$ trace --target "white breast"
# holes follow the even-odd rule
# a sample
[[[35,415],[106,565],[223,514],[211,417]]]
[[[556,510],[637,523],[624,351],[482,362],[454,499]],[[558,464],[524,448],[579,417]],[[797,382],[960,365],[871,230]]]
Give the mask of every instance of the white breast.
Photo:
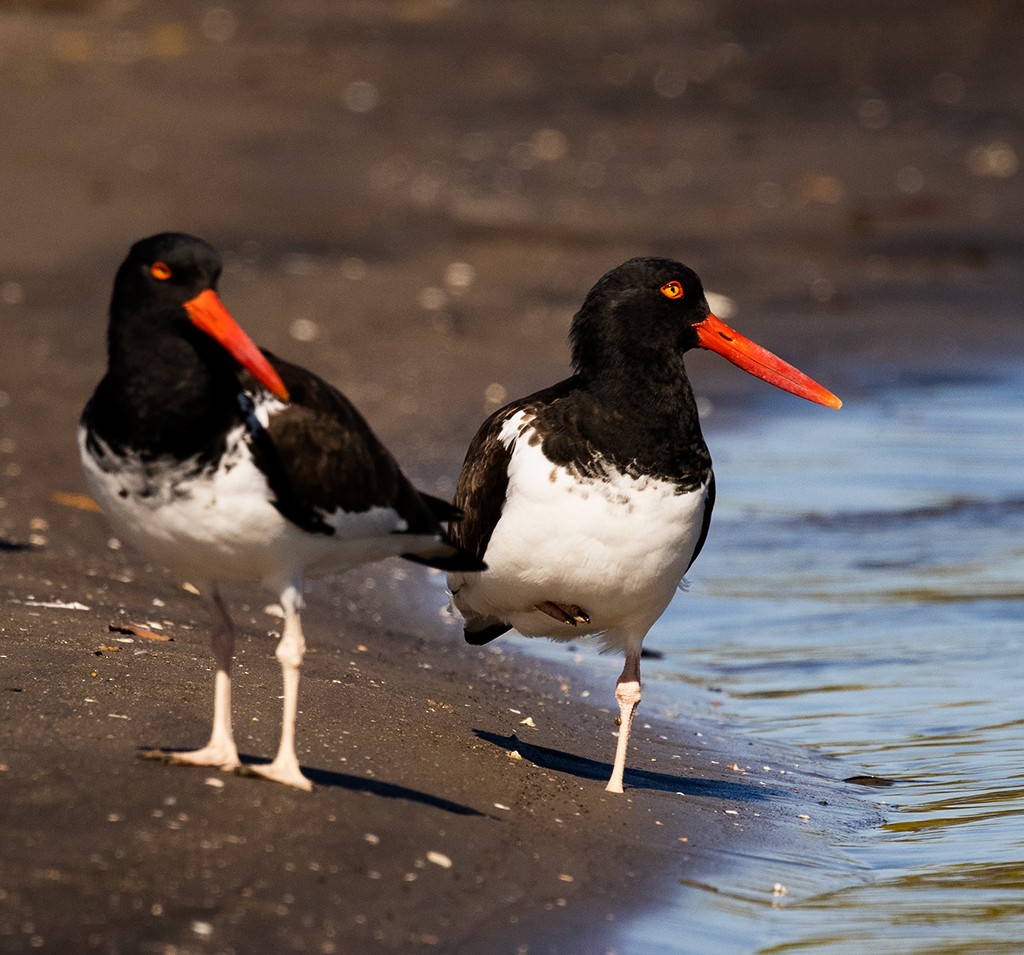
[[[196,580],[258,579],[275,588],[299,575],[340,571],[415,549],[417,539],[401,535],[406,525],[393,509],[380,507],[357,513],[337,511],[325,519],[336,529],[333,535],[305,531],[284,518],[273,504],[265,478],[253,461],[242,425],[229,434],[226,453],[215,468],[197,471],[196,462],[172,462],[167,458],[145,463],[136,455],[119,456],[98,442],[104,453],[101,463],[86,447],[84,428],[79,431],[80,453],[87,484],[118,536],[181,575]]]
[[[505,423],[501,438],[512,449],[506,502],[485,554],[488,571],[452,582],[456,606],[466,615],[500,619],[526,635],[571,639],[583,633],[607,632],[610,643],[642,637],[667,606],[691,560],[702,526],[708,487],[681,493],[676,486],[664,480],[631,477],[611,469],[602,477],[584,480],[545,459],[539,442],[530,443],[530,420],[522,411]],[[579,605],[590,617],[590,626],[568,627],[531,608],[544,601]]]

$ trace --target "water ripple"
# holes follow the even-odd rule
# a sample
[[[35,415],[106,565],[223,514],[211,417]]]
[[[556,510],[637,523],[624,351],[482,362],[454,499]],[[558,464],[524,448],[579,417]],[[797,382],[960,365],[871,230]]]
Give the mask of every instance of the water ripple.
[[[887,817],[874,832],[834,837],[848,867],[841,887],[826,866],[817,887],[810,867],[782,901],[751,897],[744,884],[716,884],[701,902],[701,924],[753,935],[748,925],[771,926],[761,953],[992,953],[1020,951],[1024,928],[1024,727],[1019,704],[1024,677],[1020,604],[1024,596],[1024,446],[1018,437],[1024,416],[1024,377],[1018,368],[994,368],[983,375],[915,381],[845,406],[840,415],[773,414],[746,429],[709,435],[720,492],[710,538],[689,582],[648,638],[662,656],[645,664],[646,698],[670,697],[675,686],[714,688],[715,713],[750,738],[809,749],[838,760],[837,777],[882,777],[893,785],[863,791]],[[649,926],[641,937],[661,941],[657,928]]]

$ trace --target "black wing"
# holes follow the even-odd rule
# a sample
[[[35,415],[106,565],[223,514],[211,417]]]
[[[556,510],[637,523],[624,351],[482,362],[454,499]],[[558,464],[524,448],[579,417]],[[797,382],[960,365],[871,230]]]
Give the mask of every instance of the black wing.
[[[468,448],[455,493],[454,504],[463,514],[462,519],[452,526],[452,539],[470,553],[483,558],[495,527],[500,519],[506,498],[508,483],[508,469],[512,454],[511,447],[500,440],[500,434],[507,421],[521,410],[541,418],[561,414],[562,399],[575,394],[578,389],[578,379],[570,378],[506,405],[485,420]],[[547,441],[544,446],[545,454],[549,451]]]
[[[499,520],[504,506],[508,484],[508,468],[511,458],[511,450],[499,438],[501,430],[507,420],[519,410],[519,403],[513,403],[499,410],[485,420],[470,444],[459,477],[454,497],[454,505],[462,515],[459,521],[451,525],[450,533],[453,541],[471,554],[483,559],[493,531]]]
[[[275,498],[274,503],[284,516],[309,532],[334,533],[323,518],[338,510],[359,513],[375,507],[393,507],[410,525],[410,532],[435,533],[439,527],[430,511],[382,443],[348,399],[327,382],[308,371],[265,353],[289,390],[289,404],[273,414],[264,429],[250,417],[249,424],[254,458],[266,476]]]
[[[713,471],[709,473],[708,484],[701,531],[687,570],[693,565],[705,544],[709,531],[713,509],[716,497],[716,488],[714,475]]]
[[[334,534],[334,529],[325,517],[339,510],[355,514],[377,507],[393,508],[406,523],[408,534],[435,535],[447,541],[440,520],[455,517],[455,509],[436,498],[419,494],[355,407],[341,392],[313,373],[264,352],[289,391],[290,400],[284,408],[274,413],[264,429],[250,411],[248,418],[254,460],[267,477],[274,505],[289,521],[312,533]],[[412,559],[445,569],[479,570],[483,566],[453,546],[451,557],[407,555]]]
[[[454,505],[461,514],[461,518],[450,526],[450,540],[482,562],[492,534],[504,507],[508,484],[508,469],[512,451],[498,438],[506,421],[519,410],[520,403],[516,402],[501,409],[485,420],[470,444],[461,470],[454,497]],[[485,644],[511,629],[510,625],[500,622],[487,623],[481,630],[471,630],[468,621],[464,633],[467,642],[477,646]]]

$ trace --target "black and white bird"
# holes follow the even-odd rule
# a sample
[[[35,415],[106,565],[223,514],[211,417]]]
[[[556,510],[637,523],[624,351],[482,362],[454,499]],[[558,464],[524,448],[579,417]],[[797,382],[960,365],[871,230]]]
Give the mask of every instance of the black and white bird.
[[[284,698],[280,745],[273,762],[250,769],[263,777],[303,789],[311,788],[299,765],[294,744],[299,675],[306,645],[299,620],[306,575],[341,571],[393,556],[461,573],[482,569],[483,563],[451,543],[440,523],[458,517],[452,505],[417,491],[350,402],[322,378],[259,349],[234,321],[216,292],[222,259],[212,246],[193,236],[168,232],[136,242],[118,271],[113,287],[108,338],[108,370],[84,410],[79,430],[79,449],[88,486],[120,537],[186,578],[198,582],[212,618],[212,644],[216,667],[213,725],[209,743],[197,751],[168,754],[170,762],[235,769],[240,763],[231,724],[231,667],[235,636],[217,581],[257,579],[279,595],[285,618],[276,653],[283,672]]]
[[[590,291],[571,325],[573,375],[560,383],[504,406],[486,420],[469,446],[454,498],[464,518],[451,528],[453,540],[488,564],[483,574],[448,573],[453,603],[465,619],[465,640],[479,646],[513,628],[526,636],[566,641],[593,634],[606,649],[623,651],[626,663],[615,687],[621,722],[608,791],[621,793],[631,722],[641,698],[640,657],[644,636],[667,607],[683,577],[705,543],[715,497],[714,474],[682,356],[692,348],[708,348],[769,383],[817,403],[838,409],[840,400],[799,371],[727,326],[710,311],[699,277],[688,267],[666,258],[635,258],[605,274]]]

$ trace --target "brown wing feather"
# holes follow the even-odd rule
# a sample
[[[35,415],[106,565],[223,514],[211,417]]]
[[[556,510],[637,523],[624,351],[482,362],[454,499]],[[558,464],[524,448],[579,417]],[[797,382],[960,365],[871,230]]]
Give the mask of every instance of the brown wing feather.
[[[399,466],[351,402],[334,387],[312,373],[265,353],[289,390],[290,400],[286,407],[272,415],[266,429],[251,429],[254,456],[266,475],[280,513],[305,529],[323,533],[333,532],[323,517],[335,511],[363,512],[377,506],[394,508],[408,524],[410,533],[439,533],[440,527],[432,509],[403,474]]]
[[[499,438],[502,425],[518,409],[516,405],[509,405],[491,415],[483,424],[470,444],[458,481],[453,502],[462,514],[461,520],[451,525],[451,537],[454,542],[473,555],[482,559],[503,508],[508,484],[508,468],[512,453]]]
[[[463,518],[453,529],[453,538],[468,551],[482,558],[504,507],[508,484],[508,470],[512,450],[499,439],[505,422],[522,410],[540,417],[551,413],[561,400],[578,388],[578,380],[574,377],[512,402],[495,412],[485,420],[468,448],[454,497],[454,505],[463,512]]]

